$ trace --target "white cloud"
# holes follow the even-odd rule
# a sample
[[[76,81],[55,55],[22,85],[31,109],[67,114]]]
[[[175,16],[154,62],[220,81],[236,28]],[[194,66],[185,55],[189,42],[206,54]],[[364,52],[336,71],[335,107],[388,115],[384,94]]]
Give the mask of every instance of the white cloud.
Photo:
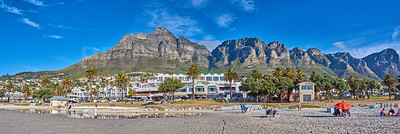
[[[4,3],[3,0],[0,0],[1,4],[1,8],[5,10],[7,12],[14,13],[15,14],[22,15],[23,10],[18,9],[15,7],[9,6]]]
[[[159,26],[164,27],[172,32],[172,33],[184,36],[191,36],[202,32],[203,31],[196,26],[197,22],[189,17],[185,16],[181,16],[169,12],[165,9],[160,9],[162,10],[158,10],[146,11],[147,15],[151,17],[151,19],[148,24],[150,26],[154,27]]]
[[[343,43],[345,42],[336,42],[331,45],[334,45],[336,47],[343,49],[347,48],[345,47],[347,46]]]
[[[192,0],[191,2],[193,6],[198,8],[202,8],[206,6],[208,2],[208,0]]]
[[[254,0],[241,0],[241,4],[244,10],[247,11],[254,11],[256,8]]]
[[[217,17],[217,23],[219,27],[221,27],[230,28],[230,24],[236,19],[237,19],[237,18],[229,14],[223,14]],[[233,31],[232,28],[231,30]]]
[[[58,35],[45,35],[42,37],[47,38],[61,39],[65,37]]]
[[[397,38],[399,38],[400,30],[400,26],[397,26],[392,34],[392,41],[382,42],[373,43],[362,47],[352,48],[350,48],[348,49],[353,56],[358,58],[362,58],[369,55],[370,54],[382,51],[383,50],[388,48],[392,48],[396,50],[397,54],[398,53],[400,52],[400,40]]]
[[[395,30],[392,35],[392,40],[395,42],[399,41],[398,37],[399,39],[400,27],[400,26],[397,26],[395,29]]]
[[[28,18],[24,18],[20,20],[21,22],[29,25],[38,29],[40,29],[40,25],[32,21],[31,22]]]
[[[39,6],[47,6],[49,5],[45,5],[43,1],[35,0],[23,0],[34,5]]]
[[[63,29],[74,29],[72,27],[63,25],[59,25],[49,24],[47,24],[51,27]]]
[[[379,52],[383,50],[388,48],[392,48],[396,50],[399,54],[400,50],[400,43],[393,42],[391,43],[376,43],[363,47],[353,48],[349,49],[353,56],[357,58],[362,58],[369,55],[373,53]]]
[[[204,40],[200,40],[190,39],[191,40],[194,42],[198,43],[200,45],[204,45],[206,46],[208,50],[212,51],[214,49],[223,42],[220,40],[214,40],[215,38],[211,35],[207,35],[202,39]]]

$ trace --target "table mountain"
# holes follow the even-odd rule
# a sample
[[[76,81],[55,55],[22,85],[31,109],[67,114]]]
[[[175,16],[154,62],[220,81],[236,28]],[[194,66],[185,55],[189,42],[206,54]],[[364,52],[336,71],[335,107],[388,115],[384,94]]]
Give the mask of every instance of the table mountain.
[[[146,34],[142,33],[136,34],[127,34],[112,48],[109,51],[96,54],[92,56],[84,58],[82,61],[65,69],[65,70],[78,69],[84,69],[90,66],[93,66],[101,71],[108,71],[112,72],[123,71],[127,72],[134,71],[147,71],[151,72],[174,71],[180,71],[192,63],[195,63],[204,68],[208,68],[209,63],[208,58],[211,54],[205,46],[190,41],[183,37],[176,38],[173,34],[163,27],[157,27],[153,33]]]

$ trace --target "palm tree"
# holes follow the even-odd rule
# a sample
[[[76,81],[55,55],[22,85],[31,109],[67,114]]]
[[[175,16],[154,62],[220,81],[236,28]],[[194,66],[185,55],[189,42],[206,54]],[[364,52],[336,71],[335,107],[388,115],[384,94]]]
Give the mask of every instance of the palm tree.
[[[292,78],[293,76],[293,72],[291,67],[286,67],[283,72],[283,75],[286,77]]]
[[[10,94],[12,90],[14,87],[13,83],[10,81],[9,82],[6,86],[6,88],[8,92],[8,102],[10,102]]]
[[[197,65],[193,63],[191,67],[187,69],[186,75],[187,75],[189,79],[192,79],[192,100],[196,99],[195,98],[195,79],[197,79],[200,75],[201,71],[198,69]]]
[[[93,68],[95,67],[89,67],[91,68],[87,69],[85,75],[87,79],[88,77],[89,81],[89,85],[90,83],[89,87],[89,91],[90,93],[88,94],[91,94],[92,90],[92,86],[93,82],[92,84],[93,79],[97,76],[97,71]],[[93,98],[92,95],[90,96],[91,102],[93,102]]]
[[[114,81],[110,81],[109,84],[111,86],[111,90],[114,86]],[[111,98],[111,93],[109,93],[109,98]]]
[[[297,79],[301,79],[306,75],[302,72],[303,71],[299,69],[299,70],[296,71],[296,75],[295,75]]]
[[[122,100],[124,103],[124,89],[128,86],[130,81],[125,74],[126,73],[121,72],[119,73],[118,74],[118,75],[115,81],[115,83],[117,86],[118,87],[121,89],[121,94]]]
[[[310,80],[313,81],[314,81],[318,74],[318,72],[316,71],[312,71],[312,74],[310,76]]]
[[[283,76],[283,69],[281,67],[277,67],[277,69],[276,67],[273,73],[273,74],[275,77],[282,76]]]
[[[27,100],[31,93],[30,88],[27,84],[25,84],[22,89],[22,91],[25,95],[25,99]]]
[[[394,87],[396,82],[392,77],[392,75],[390,74],[386,74],[384,79],[381,84],[387,86],[389,91],[389,100],[391,100],[391,93],[392,87]]]
[[[258,82],[261,81],[262,77],[263,77],[261,73],[256,69],[252,70],[252,73],[249,75],[252,77]]]
[[[69,90],[71,87],[72,82],[67,78],[69,77],[65,77],[61,84],[62,84],[62,89],[66,90],[63,92],[65,93],[64,96],[66,96],[69,92]]]
[[[96,96],[99,94],[100,90],[100,85],[96,85],[96,89],[94,90],[93,94],[95,97],[95,99],[99,98]]]
[[[229,69],[224,75],[225,82],[226,81],[230,83],[230,95],[232,98],[232,84],[233,82],[238,80],[238,75],[237,73],[232,70],[234,69]]]
[[[101,86],[102,92],[99,93],[104,94],[101,96],[104,96],[105,91],[104,93],[105,89],[105,87],[106,87],[104,82],[102,82],[100,86]]]
[[[51,82],[47,76],[44,76],[41,80],[41,81],[40,85],[45,88],[50,85]]]

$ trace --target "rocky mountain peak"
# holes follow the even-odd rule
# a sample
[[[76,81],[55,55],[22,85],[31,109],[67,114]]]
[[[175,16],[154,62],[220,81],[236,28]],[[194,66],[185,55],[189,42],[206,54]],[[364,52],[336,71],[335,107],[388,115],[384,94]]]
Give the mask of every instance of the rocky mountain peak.
[[[309,48],[307,51],[308,54],[311,55],[323,55],[323,54],[319,49],[315,48]]]
[[[167,28],[157,26],[157,27],[153,33],[151,34],[165,35],[171,35],[175,37],[171,32],[166,29]]]

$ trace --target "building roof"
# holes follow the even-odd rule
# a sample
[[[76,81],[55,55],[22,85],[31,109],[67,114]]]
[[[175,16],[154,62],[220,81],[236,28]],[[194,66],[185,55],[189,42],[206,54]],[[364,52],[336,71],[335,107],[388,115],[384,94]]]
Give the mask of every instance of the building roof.
[[[315,83],[307,81],[300,83],[296,84],[298,85],[317,85]]]
[[[54,96],[48,100],[55,100],[68,101],[68,99],[64,97],[60,96]]]

